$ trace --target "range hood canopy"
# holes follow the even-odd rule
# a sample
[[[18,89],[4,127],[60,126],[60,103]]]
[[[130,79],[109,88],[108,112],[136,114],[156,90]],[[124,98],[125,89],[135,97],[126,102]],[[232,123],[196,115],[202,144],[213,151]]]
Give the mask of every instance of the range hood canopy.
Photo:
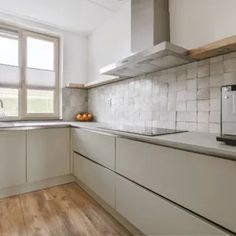
[[[147,73],[163,70],[169,68],[174,67],[188,63],[194,61],[193,59],[187,56],[187,50],[183,48],[179,47],[168,42],[162,42],[162,43],[128,57],[120,61],[107,66],[100,69],[100,73],[106,75],[119,76],[117,77],[126,78],[133,77]]]
[[[193,59],[187,56],[187,49],[174,45],[170,43],[169,8],[168,0],[131,0],[131,47],[132,55],[120,61],[107,66],[100,69],[100,74],[116,76],[121,78],[132,77],[147,73],[161,70],[185,64],[193,61]]]
[[[131,0],[131,49],[132,53],[136,53],[156,45],[164,41],[170,41],[170,37],[169,14],[169,7],[168,0]]]

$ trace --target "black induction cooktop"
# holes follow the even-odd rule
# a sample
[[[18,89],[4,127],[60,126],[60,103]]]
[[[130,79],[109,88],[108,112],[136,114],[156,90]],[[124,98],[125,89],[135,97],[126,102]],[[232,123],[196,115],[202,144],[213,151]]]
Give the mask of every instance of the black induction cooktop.
[[[162,135],[179,133],[186,132],[186,131],[179,130],[173,129],[160,128],[146,127],[139,126],[121,125],[115,125],[108,124],[104,125],[101,125],[99,128],[103,129],[116,131],[129,133],[142,135],[147,136],[157,136]]]

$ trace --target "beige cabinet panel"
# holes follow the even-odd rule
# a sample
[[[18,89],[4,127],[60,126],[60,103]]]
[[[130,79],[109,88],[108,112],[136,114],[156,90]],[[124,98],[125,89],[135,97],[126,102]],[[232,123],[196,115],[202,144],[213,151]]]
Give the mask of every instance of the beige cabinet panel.
[[[227,235],[227,234],[215,227],[207,223],[199,218],[152,193],[129,181],[119,176],[116,176],[116,210],[141,231],[146,235],[189,235],[187,236],[196,235],[201,236],[220,235]]]
[[[73,129],[72,130],[72,146],[73,150],[84,156],[89,158],[113,170],[114,170],[115,164],[115,136],[98,132],[91,131],[84,129],[75,128]]]
[[[46,179],[59,176],[65,175],[70,173],[70,133],[69,128],[54,128],[50,129],[40,129],[27,131],[27,178],[28,182],[32,182]]]
[[[236,161],[232,161],[175,149],[119,138],[117,140],[116,171],[136,182],[197,213],[235,232],[236,232],[236,205],[235,201],[236,197]]]
[[[15,186],[26,183],[26,131],[0,131],[0,188]]]
[[[112,207],[115,208],[115,174],[111,171],[75,153],[74,154],[74,175],[84,184],[101,198],[108,204]]]

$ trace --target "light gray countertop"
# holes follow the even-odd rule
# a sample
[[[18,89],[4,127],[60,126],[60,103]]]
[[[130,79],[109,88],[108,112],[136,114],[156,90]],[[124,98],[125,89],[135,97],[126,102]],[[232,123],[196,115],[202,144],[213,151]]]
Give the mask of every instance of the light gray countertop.
[[[70,127],[71,123],[66,121],[57,120],[55,121],[14,121],[4,122],[0,122],[0,131],[13,130],[22,130],[37,129],[48,128],[53,127],[51,128],[64,127]]]
[[[116,131],[106,130],[97,127],[102,125],[98,123],[89,123],[73,122],[70,124],[74,127],[86,128],[99,131],[111,133],[120,137],[131,139],[138,141],[165,146],[197,153],[210,155],[223,158],[232,160],[236,160],[236,146],[232,146],[226,145],[224,143],[216,141],[216,134],[205,133],[195,132],[185,132],[181,133],[171,134],[156,136],[147,136],[128,133]]]
[[[17,122],[6,122],[5,127],[0,126],[0,130],[24,130],[44,128],[70,127],[84,128],[101,132],[113,134],[117,136],[138,141],[150,143],[165,146],[198,153],[210,155],[223,158],[232,160],[236,160],[236,147],[234,146],[225,145],[224,143],[218,142],[216,140],[216,134],[203,133],[197,132],[187,132],[150,137],[150,136],[139,135],[130,133],[116,131],[99,128],[102,124],[95,122],[81,122],[59,121],[21,121]]]

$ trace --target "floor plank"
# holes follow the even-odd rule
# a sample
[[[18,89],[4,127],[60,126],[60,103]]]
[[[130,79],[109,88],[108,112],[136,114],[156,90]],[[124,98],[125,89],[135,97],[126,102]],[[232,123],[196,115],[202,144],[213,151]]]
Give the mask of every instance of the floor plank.
[[[25,236],[26,234],[25,226],[24,224],[24,220],[20,203],[20,201],[19,197],[13,197],[2,200],[0,200],[0,235],[3,236]]]
[[[96,228],[100,228],[100,232],[102,232],[102,235],[109,235],[109,233],[113,235],[127,236],[131,234],[127,232],[128,231],[124,232],[123,227],[119,224],[108,214],[100,207],[97,207],[97,203],[80,188],[71,188],[67,185],[64,185],[64,187],[65,191],[69,193],[72,201],[76,203],[75,204],[79,206],[79,207],[90,220]]]
[[[132,235],[102,208],[85,192],[75,183],[71,183],[42,190],[17,196],[12,198],[8,198],[0,200],[0,236],[60,236],[128,236]]]

